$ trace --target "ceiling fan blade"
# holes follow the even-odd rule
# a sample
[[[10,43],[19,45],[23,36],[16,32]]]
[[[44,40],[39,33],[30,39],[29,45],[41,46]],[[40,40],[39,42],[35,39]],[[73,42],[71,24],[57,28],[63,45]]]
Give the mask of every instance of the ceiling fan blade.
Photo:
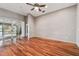
[[[40,11],[41,11],[40,7],[39,10]]]
[[[34,6],[34,5],[30,3],[25,3],[28,5]]]
[[[40,5],[40,7],[45,7],[47,5]]]
[[[45,11],[46,10],[41,11],[44,13]]]
[[[31,11],[35,9],[33,8],[32,8]]]

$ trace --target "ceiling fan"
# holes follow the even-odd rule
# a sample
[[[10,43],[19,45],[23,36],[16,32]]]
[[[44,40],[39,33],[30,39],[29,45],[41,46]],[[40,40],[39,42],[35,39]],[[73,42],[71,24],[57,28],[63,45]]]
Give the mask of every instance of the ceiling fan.
[[[39,11],[44,13],[46,11],[41,9],[43,8],[47,8],[47,6],[45,4],[41,5],[37,3],[31,4],[32,3],[27,3],[26,4],[34,7],[30,10],[33,11],[34,10]]]

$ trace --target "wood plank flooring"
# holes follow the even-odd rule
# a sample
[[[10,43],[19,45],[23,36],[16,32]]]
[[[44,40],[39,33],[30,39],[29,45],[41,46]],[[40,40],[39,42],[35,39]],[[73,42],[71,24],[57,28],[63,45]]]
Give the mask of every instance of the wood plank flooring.
[[[29,42],[27,39],[26,37],[26,39],[18,40],[17,41],[14,45],[14,43],[5,47],[1,48],[0,49],[2,49],[2,51],[0,51],[0,56],[79,56],[79,49],[75,44],[64,42],[59,41],[51,40],[40,38],[30,38]]]

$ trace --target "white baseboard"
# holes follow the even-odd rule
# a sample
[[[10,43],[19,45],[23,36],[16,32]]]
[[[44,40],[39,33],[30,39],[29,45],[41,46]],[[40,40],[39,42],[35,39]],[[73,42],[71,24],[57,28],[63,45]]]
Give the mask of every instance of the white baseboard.
[[[70,41],[62,40],[57,38],[53,38],[45,37],[35,36],[38,37],[46,39],[55,40],[66,42],[76,44],[76,42]]]

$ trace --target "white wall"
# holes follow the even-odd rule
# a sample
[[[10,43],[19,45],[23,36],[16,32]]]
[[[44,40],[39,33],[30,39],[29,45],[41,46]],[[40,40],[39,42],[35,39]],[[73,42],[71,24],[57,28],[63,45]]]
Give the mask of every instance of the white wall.
[[[34,37],[35,33],[35,24],[34,17],[33,16],[29,14],[28,17],[28,26],[29,30],[28,33],[29,31],[28,36],[30,37]]]
[[[36,27],[35,25],[36,29],[36,36],[39,37],[50,38],[51,39],[56,38],[58,40],[70,42],[76,42],[76,6],[71,6],[73,7],[69,7],[55,12],[53,12],[50,14],[44,15],[37,18],[36,19],[36,25],[35,23]]]
[[[79,4],[77,4],[77,19],[76,24],[77,22],[76,31],[76,42],[79,47]]]

